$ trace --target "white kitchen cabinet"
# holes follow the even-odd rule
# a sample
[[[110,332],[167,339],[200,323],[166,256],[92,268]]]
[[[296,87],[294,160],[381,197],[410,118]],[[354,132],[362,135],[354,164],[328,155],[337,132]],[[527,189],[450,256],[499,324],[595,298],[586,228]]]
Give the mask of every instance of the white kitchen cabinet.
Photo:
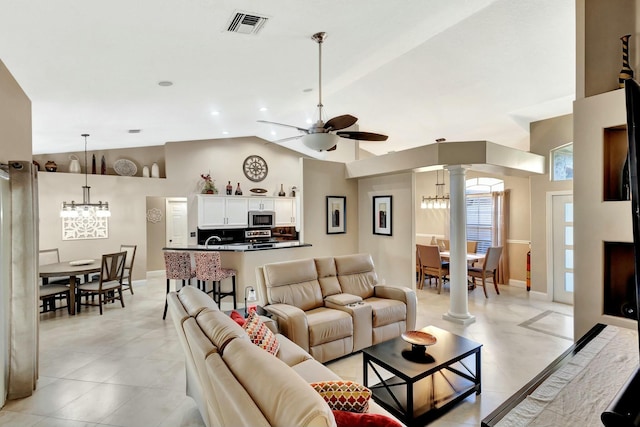
[[[273,211],[275,208],[275,199],[266,197],[257,196],[253,196],[248,199],[248,209],[254,211],[263,211],[261,210]]]
[[[248,203],[247,198],[241,197],[230,197],[211,195],[198,195],[198,228],[242,228],[248,226]]]
[[[275,224],[277,226],[295,226],[296,222],[296,199],[288,197],[280,197],[278,198],[274,198]]]

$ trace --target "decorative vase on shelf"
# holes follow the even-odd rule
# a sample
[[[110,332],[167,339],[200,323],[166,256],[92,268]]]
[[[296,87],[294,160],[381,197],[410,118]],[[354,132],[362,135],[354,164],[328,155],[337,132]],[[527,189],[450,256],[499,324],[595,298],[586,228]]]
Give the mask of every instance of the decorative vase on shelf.
[[[73,154],[69,156],[70,162],[69,169],[69,173],[81,173],[81,168],[79,160],[77,156]]]
[[[57,164],[53,161],[47,161],[45,164],[45,170],[49,172],[56,172],[57,170]]]
[[[233,191],[233,188],[229,180],[228,183],[226,186],[226,195],[232,195]]]
[[[93,154],[92,157],[92,174],[96,174],[96,161],[95,154]]]
[[[151,176],[154,178],[159,178],[160,176],[159,172],[159,168],[158,164],[154,162],[151,169]]]
[[[237,187],[235,191],[235,195],[241,195],[243,194],[242,191],[240,187],[240,183],[238,181],[237,186]]]
[[[619,88],[624,88],[625,80],[634,78],[634,73],[629,64],[629,39],[631,36],[630,34],[620,37],[622,44],[622,55],[623,65],[621,70],[619,74]]]
[[[280,190],[278,194],[278,196],[283,197],[286,195],[286,194],[283,188],[283,184],[281,184],[281,186]]]
[[[150,172],[149,167],[145,165],[143,168],[142,172],[142,176],[145,177],[150,177]]]
[[[106,175],[106,161],[104,155],[103,155],[101,159],[101,173],[102,175]]]

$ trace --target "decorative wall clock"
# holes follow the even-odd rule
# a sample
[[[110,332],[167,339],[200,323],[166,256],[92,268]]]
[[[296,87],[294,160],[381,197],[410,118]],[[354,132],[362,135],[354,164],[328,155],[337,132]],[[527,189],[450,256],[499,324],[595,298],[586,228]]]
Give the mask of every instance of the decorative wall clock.
[[[257,155],[249,155],[244,161],[243,166],[243,170],[246,177],[250,180],[254,182],[259,182],[265,179],[267,175],[268,171],[268,167],[266,161],[261,157]]]

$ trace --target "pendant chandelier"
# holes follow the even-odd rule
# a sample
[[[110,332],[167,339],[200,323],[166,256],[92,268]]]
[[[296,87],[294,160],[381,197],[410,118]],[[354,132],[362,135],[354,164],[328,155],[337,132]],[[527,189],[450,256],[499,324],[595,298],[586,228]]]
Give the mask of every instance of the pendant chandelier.
[[[98,217],[107,217],[111,216],[108,202],[91,203],[90,198],[90,188],[88,185],[88,174],[87,151],[87,138],[90,134],[83,134],[80,136],[84,137],[85,143],[84,155],[85,157],[85,185],[82,187],[83,191],[83,199],[82,203],[76,203],[73,200],[69,203],[63,200],[60,216],[64,218],[73,218],[81,216],[88,217],[94,214]]]
[[[449,194],[444,195],[444,169],[442,172],[442,182],[440,182],[439,175],[440,177],[439,170],[436,170],[436,195],[433,197],[422,197],[421,209],[448,209],[450,206],[449,200],[450,200]]]

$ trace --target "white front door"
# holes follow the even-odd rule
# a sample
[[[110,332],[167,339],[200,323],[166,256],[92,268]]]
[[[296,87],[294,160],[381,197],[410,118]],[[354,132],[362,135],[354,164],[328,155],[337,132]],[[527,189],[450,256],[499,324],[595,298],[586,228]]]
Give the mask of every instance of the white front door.
[[[188,231],[187,208],[187,198],[166,198],[166,234],[167,238],[166,247],[186,247],[188,243]]]
[[[552,266],[553,290],[553,300],[559,302],[573,305],[574,279],[573,215],[573,198],[572,194],[557,194],[551,196],[552,223],[551,226]]]

